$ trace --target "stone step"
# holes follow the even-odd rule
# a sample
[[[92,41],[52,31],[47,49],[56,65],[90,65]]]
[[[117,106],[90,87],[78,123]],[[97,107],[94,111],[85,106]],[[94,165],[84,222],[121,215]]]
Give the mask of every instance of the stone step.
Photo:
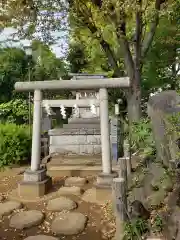
[[[69,124],[84,124],[82,123],[89,124],[100,124],[100,119],[98,118],[69,118],[68,121]]]
[[[47,172],[49,176],[54,177],[62,177],[66,176],[71,177],[83,177],[92,176],[96,176],[100,173],[102,173],[102,166],[100,165],[91,166],[83,165],[70,165],[58,166],[54,166],[48,165],[47,168],[48,171]],[[118,172],[120,169],[118,165],[114,165],[112,169],[113,171]]]
[[[62,142],[64,144],[61,144],[61,142],[56,143],[58,144],[56,145],[50,145],[49,148],[49,153],[51,154],[55,153],[59,153],[63,154],[63,153],[69,156],[72,155],[89,155],[100,154],[101,152],[101,145],[99,144],[89,144],[88,145],[87,140],[83,146],[82,144],[80,145],[78,144],[78,140],[77,142],[75,138],[75,142],[76,141],[73,145],[72,140],[72,136],[69,136],[69,141],[71,141],[71,143],[66,140],[67,141]]]
[[[68,177],[65,181],[65,182],[64,186],[68,187],[72,187],[74,186],[78,187],[82,187],[89,182],[85,179],[87,178],[77,177]]]
[[[56,155],[58,156],[54,156],[49,163],[50,166],[76,166],[85,165],[90,166],[101,165],[102,161],[101,159],[101,155],[96,155],[92,156],[92,155],[87,156],[79,155],[73,155],[69,156],[65,155]]]
[[[78,146],[85,145],[90,145],[89,147],[91,148],[92,145],[101,145],[101,136],[99,135],[65,135],[61,136],[52,136],[50,139],[50,145],[57,146],[59,146],[60,147],[65,145],[65,148],[69,146],[68,145],[76,146],[77,144]],[[70,150],[70,147],[69,148]]]
[[[100,129],[100,123],[98,124],[91,124],[87,123],[86,125],[86,123],[80,124],[68,123],[70,124],[63,124],[63,129],[79,129],[77,128],[82,129]]]
[[[94,129],[83,129],[79,127],[79,128],[70,129],[66,128],[52,129],[48,131],[49,136],[54,136],[69,135],[100,135],[100,128]]]

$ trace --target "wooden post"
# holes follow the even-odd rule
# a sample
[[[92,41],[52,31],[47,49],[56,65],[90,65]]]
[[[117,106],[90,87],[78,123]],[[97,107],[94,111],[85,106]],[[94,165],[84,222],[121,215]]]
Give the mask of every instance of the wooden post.
[[[128,219],[127,200],[126,189],[126,183],[124,178],[114,178],[113,180],[112,189],[112,193],[114,201],[114,207],[116,219],[116,227],[115,240],[122,240],[124,236],[124,230],[125,224]]]
[[[132,166],[131,159],[131,143],[124,142],[124,157],[126,160],[127,171],[127,175],[130,175],[131,173]]]
[[[120,159],[118,160],[120,168],[119,174],[119,178],[124,178],[125,182],[125,187],[127,184],[127,159],[125,158]]]

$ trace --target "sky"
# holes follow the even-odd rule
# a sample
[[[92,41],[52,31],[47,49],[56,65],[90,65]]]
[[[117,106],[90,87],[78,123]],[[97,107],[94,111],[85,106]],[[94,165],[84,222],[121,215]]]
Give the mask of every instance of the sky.
[[[0,37],[0,43],[2,43],[2,45],[6,47],[8,46],[19,47],[23,48],[23,46],[27,46],[31,44],[30,41],[26,40],[19,40],[17,36],[15,37],[12,35],[17,32],[16,31],[14,28],[6,28],[1,32]],[[56,44],[54,44],[50,46],[51,50],[55,53],[57,57],[63,57],[65,54],[65,49],[67,49],[67,44],[64,38],[63,37],[61,38],[62,33],[58,32],[54,32],[53,36],[54,35],[60,37]],[[8,39],[13,39],[14,37],[15,42]]]

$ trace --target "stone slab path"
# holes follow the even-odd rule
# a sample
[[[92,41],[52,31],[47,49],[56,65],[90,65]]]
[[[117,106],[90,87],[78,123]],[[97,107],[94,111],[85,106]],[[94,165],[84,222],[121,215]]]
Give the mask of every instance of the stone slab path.
[[[30,236],[24,239],[25,240],[59,240],[59,238],[49,236],[45,235],[38,235],[34,236]]]
[[[49,201],[47,205],[47,210],[52,211],[59,212],[64,210],[68,210],[69,211],[75,209],[77,207],[77,203],[66,197],[62,197],[64,196],[57,198],[56,198]]]
[[[67,235],[74,235],[79,233],[83,231],[85,227],[85,225],[87,221],[87,217],[82,214],[83,213],[74,212],[64,213],[62,212],[56,217],[52,223],[51,229],[52,227],[52,232],[58,235],[62,235],[60,234]]]
[[[83,192],[81,188],[77,186],[73,186],[69,187],[66,186],[62,187],[61,187],[58,192],[59,195],[66,195],[66,196],[70,195],[81,196],[81,195]]]
[[[91,181],[91,178],[70,177],[65,180],[64,187],[60,184],[56,191],[52,193],[52,198],[44,199],[40,202],[30,202],[32,203],[25,202],[21,203],[21,198],[17,201],[8,200],[7,195],[2,194],[2,199],[0,199],[0,210],[1,222],[0,239],[5,240],[13,239],[14,240],[63,240],[103,240],[104,228],[104,224],[101,219],[103,216],[101,210],[101,206],[96,205],[104,203],[101,198],[101,202],[95,198],[99,195],[89,189],[87,181]],[[82,200],[85,196],[86,201]],[[88,202],[90,197],[92,201]],[[101,228],[103,228],[101,233]],[[108,232],[108,230],[104,229]]]
[[[40,211],[34,210],[28,210],[30,211],[26,211],[18,213],[12,216],[11,220],[10,218],[10,223],[9,225],[11,228],[20,229],[22,230],[23,229],[32,227],[38,225],[42,222],[44,218],[44,214]]]
[[[22,206],[22,204],[18,202],[12,201],[7,201],[9,202],[1,203],[0,204],[0,216],[8,215],[12,213],[13,211],[21,208]]]

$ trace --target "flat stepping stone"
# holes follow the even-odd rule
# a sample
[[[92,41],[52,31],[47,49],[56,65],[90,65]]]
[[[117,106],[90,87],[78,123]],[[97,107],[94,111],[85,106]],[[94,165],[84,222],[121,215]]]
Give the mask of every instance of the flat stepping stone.
[[[52,232],[58,235],[62,235],[60,234],[67,235],[74,235],[79,233],[83,231],[85,227],[87,221],[87,217],[82,214],[83,213],[74,212],[64,213],[62,212],[56,217],[52,223],[51,228]]]
[[[26,211],[18,213],[11,217],[9,226],[13,228],[22,230],[23,229],[32,227],[41,224],[44,218],[44,216],[42,212],[37,210],[28,210],[30,211]]]
[[[4,197],[2,196],[0,196],[0,201],[1,203],[4,199]]]
[[[39,235],[35,236],[30,236],[24,239],[25,240],[58,240],[60,239],[55,237],[44,235]]]
[[[22,205],[20,202],[12,201],[7,201],[9,202],[0,203],[0,216],[8,215],[12,213],[14,210],[19,209],[23,206]]]
[[[78,187],[84,186],[87,182],[86,178],[76,177],[68,177],[65,181],[65,186],[80,186]]]
[[[112,201],[112,194],[111,190],[107,189],[98,189],[93,187],[93,188],[86,190],[82,196],[81,199],[86,202],[95,203],[99,205],[102,205],[106,203],[106,201]]]
[[[77,206],[77,204],[73,201],[70,199],[66,197],[62,197],[64,196],[60,197],[55,199],[53,199],[49,201],[47,206],[47,210],[54,211],[58,211],[56,212],[60,211],[67,210],[69,211],[75,209]]]
[[[70,195],[74,195],[79,196],[82,194],[82,189],[80,187],[76,186],[69,187],[63,186],[65,187],[61,187],[58,191],[58,194],[63,195],[68,195],[66,196]]]

